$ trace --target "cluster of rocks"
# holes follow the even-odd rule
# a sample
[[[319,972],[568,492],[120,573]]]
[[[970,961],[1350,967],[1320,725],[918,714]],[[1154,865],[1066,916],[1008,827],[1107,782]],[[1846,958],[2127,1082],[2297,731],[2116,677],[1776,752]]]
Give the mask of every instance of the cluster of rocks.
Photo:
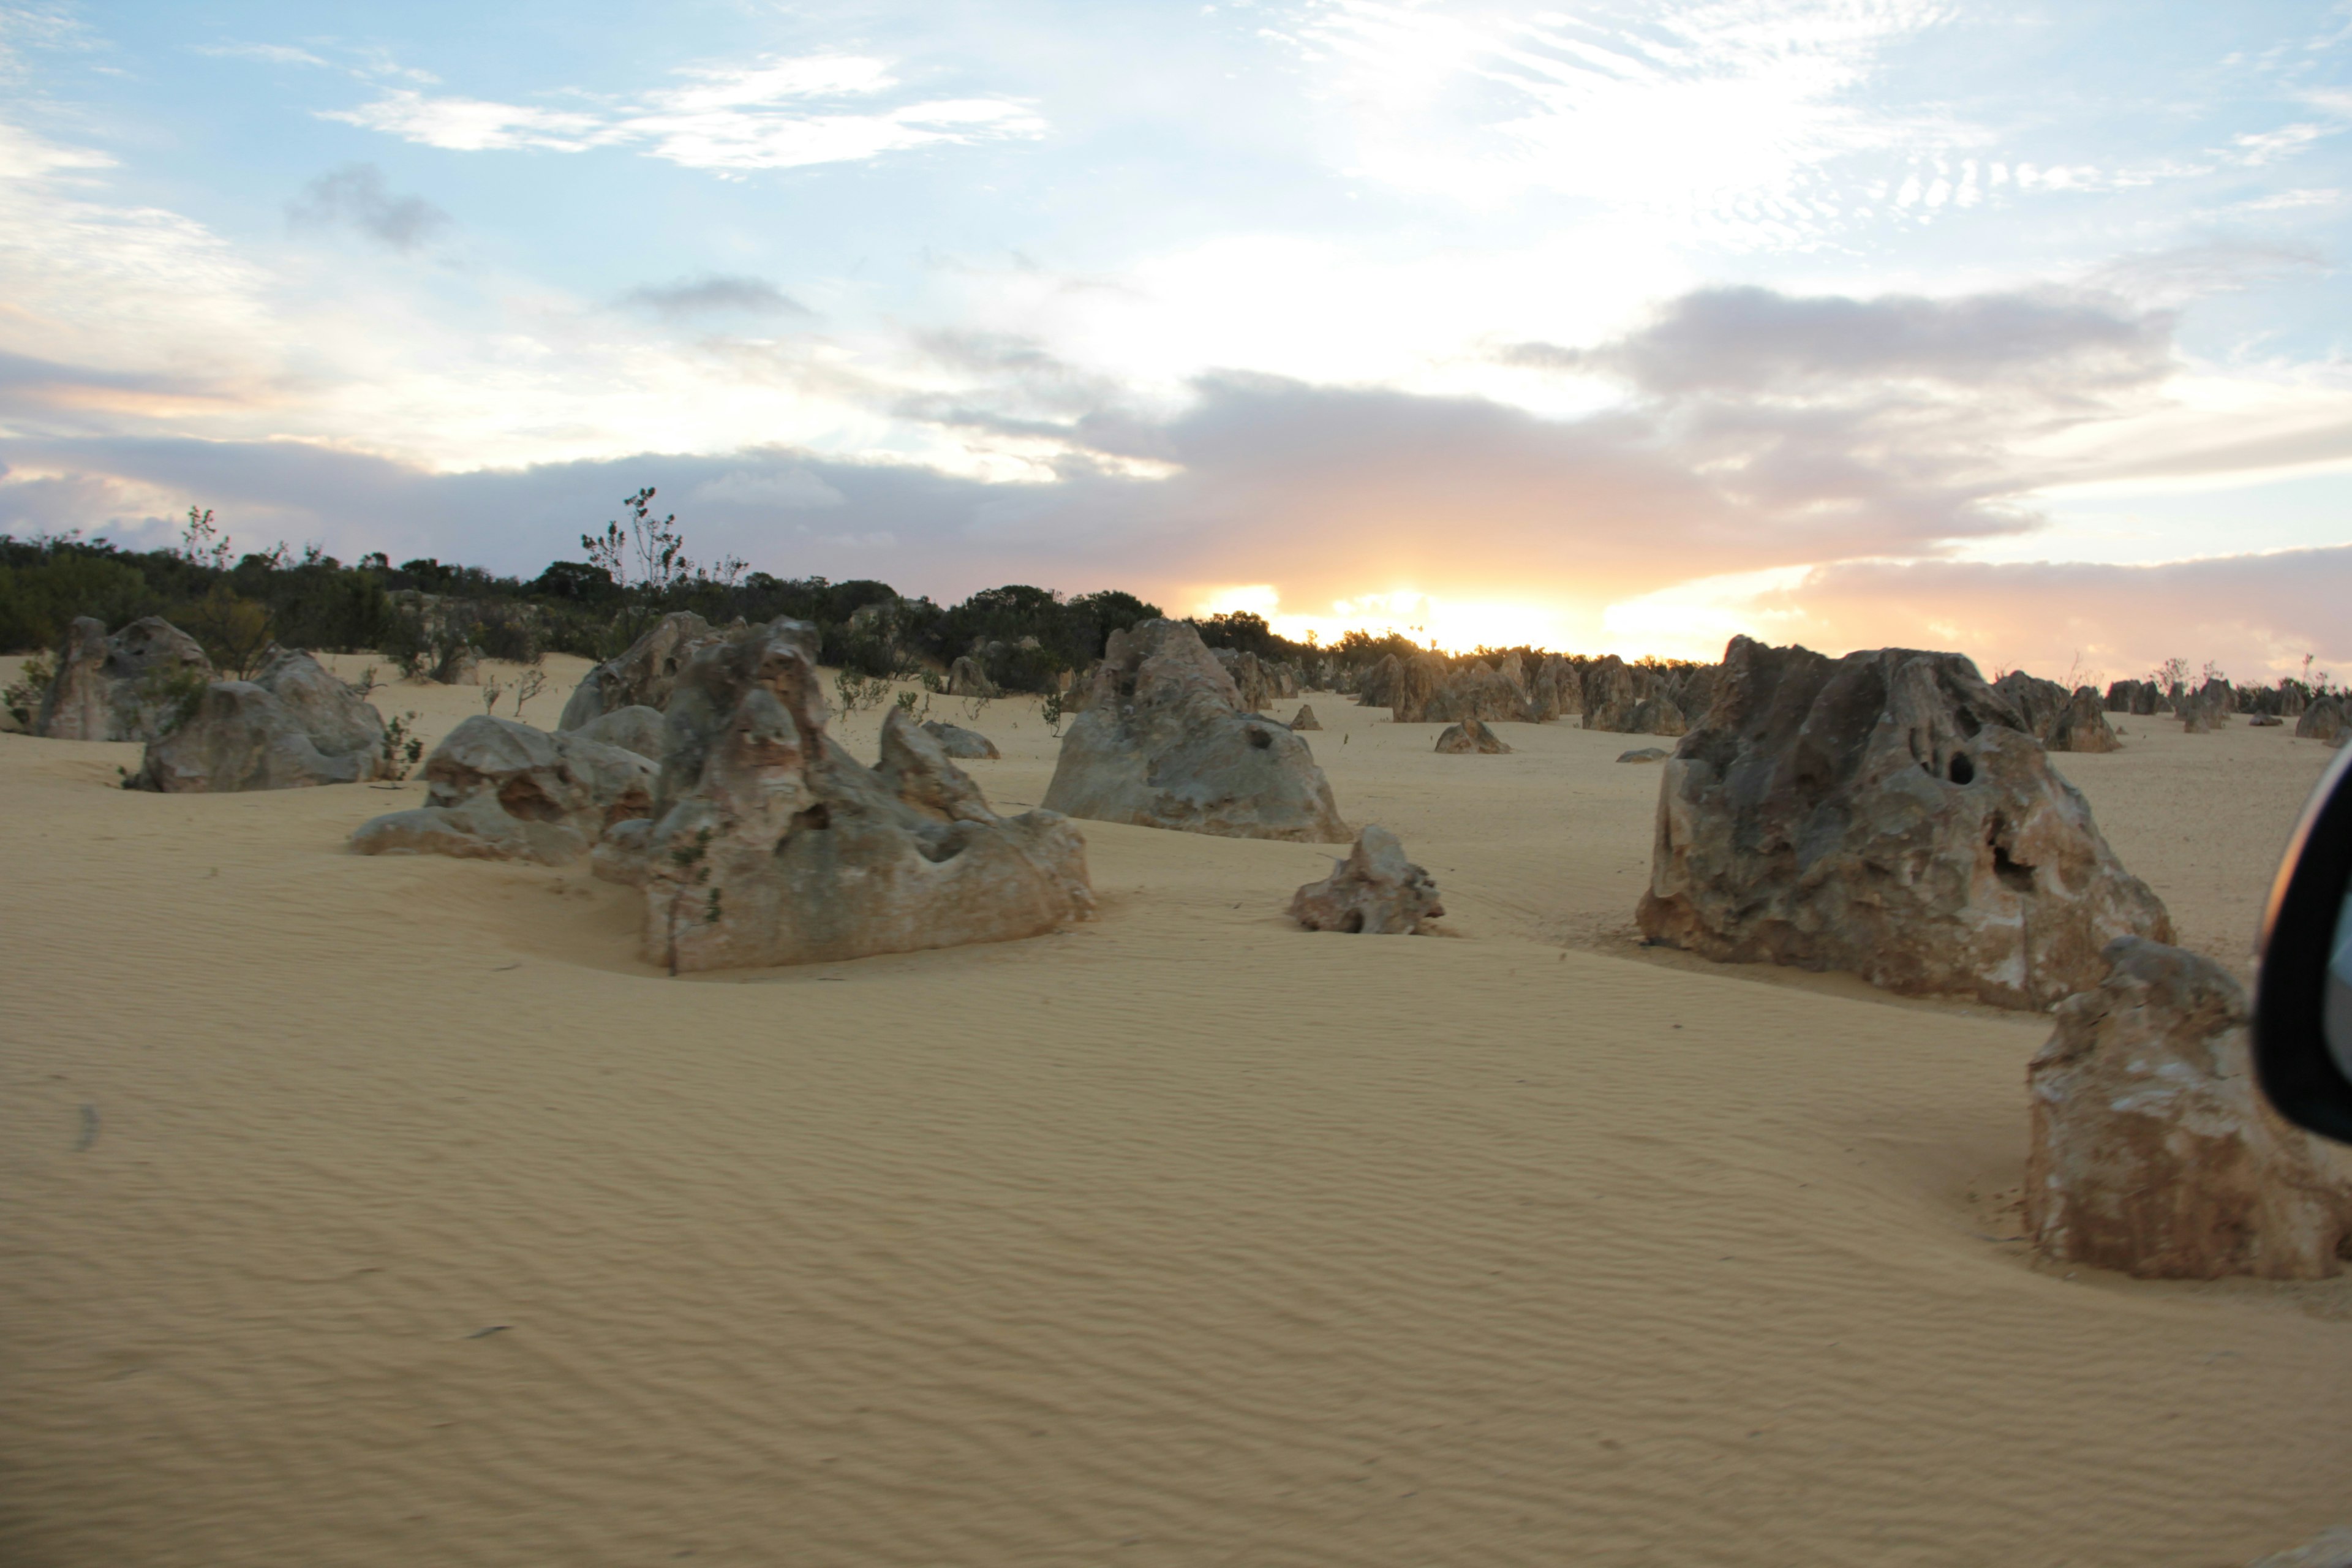
[[[1652,879],[1636,917],[1646,939],[1720,960],[1851,971],[1890,990],[1969,994],[1998,1005],[2042,1008],[2098,982],[2102,950],[2119,935],[2170,940],[2170,921],[2157,896],[2116,862],[2081,794],[2054,771],[2021,714],[1960,655],[1887,648],[1833,659],[1798,647],[1773,648],[1740,637],[1730,645],[1706,724],[1685,738],[1663,770]]]
[[[1234,684],[1243,710],[1253,713],[1264,713],[1275,701],[1297,698],[1304,688],[1304,674],[1297,666],[1279,659],[1263,659],[1254,653],[1228,648],[1209,650]]]
[[[308,654],[271,644],[250,679],[222,680],[195,639],[159,617],[142,617],[111,635],[93,617],[74,620],[33,723],[34,733],[54,739],[146,742],[141,767],[124,781],[129,787],[168,793],[214,793],[300,787],[376,779],[392,772],[383,721],[375,708]]]
[[[2161,683],[2153,679],[2125,679],[2110,683],[2102,702],[2105,711],[2140,716],[2174,716],[2197,730],[2217,727],[2234,714],[2283,721],[2299,717],[2315,700],[2326,699],[2326,692],[2294,679],[2284,679],[2272,686],[2239,685],[2210,676],[2194,687],[2183,682]]]
[[[372,820],[352,836],[361,853],[431,853],[562,863],[590,855],[597,875],[645,890],[644,952],[673,972],[826,961],[1039,934],[1092,911],[1082,838],[1053,811],[999,816],[932,734],[896,709],[885,720],[877,765],[862,766],[826,734],[814,627],[789,619],[713,633],[674,618],[600,673],[593,705],[636,694],[658,699],[589,713],[589,701],[565,710],[583,723],[551,735],[509,720],[473,718],[455,730],[427,762],[428,805]]]
[[[2081,753],[2103,753],[2121,750],[2121,743],[2107,720],[2098,692],[2086,685],[2071,691],[2063,684],[2012,670],[1992,685],[2008,700],[2024,722],[2025,728],[2049,751]]]
[[[1304,742],[1288,727],[1249,710],[1232,678],[1188,623],[1155,618],[1110,634],[1104,658],[1090,678],[1084,707],[1065,735],[1044,806],[1070,816],[1232,837],[1316,842],[1348,841],[1328,781]]]
[[[1721,669],[1716,666],[1628,665],[1613,655],[1598,659],[1585,671],[1582,709],[1583,728],[1609,732],[1678,736],[1686,733],[1694,721],[1703,721],[1715,700]]]

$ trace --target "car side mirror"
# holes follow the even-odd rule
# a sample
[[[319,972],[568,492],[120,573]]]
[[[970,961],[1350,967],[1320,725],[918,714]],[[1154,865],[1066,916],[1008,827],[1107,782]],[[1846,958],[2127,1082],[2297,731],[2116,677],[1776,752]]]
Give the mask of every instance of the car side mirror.
[[[2266,905],[2258,947],[2260,966],[2253,1008],[2252,1055],[2259,1087],[2275,1110],[2292,1122],[2337,1142],[2352,1142],[2352,745],[2340,750],[2306,805],[2288,846]]]

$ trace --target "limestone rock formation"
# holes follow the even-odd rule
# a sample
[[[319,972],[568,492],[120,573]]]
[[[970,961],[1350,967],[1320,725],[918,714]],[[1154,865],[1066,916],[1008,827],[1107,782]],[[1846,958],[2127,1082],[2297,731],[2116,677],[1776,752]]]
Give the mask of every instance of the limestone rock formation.
[[[306,653],[272,647],[251,681],[215,681],[204,688],[187,718],[149,743],[133,786],[168,793],[221,793],[363,782],[389,773],[383,721],[376,710]]]
[[[2044,1257],[2152,1278],[2212,1279],[2231,1275],[2307,1280],[2335,1274],[2352,1224],[2352,1186],[2332,1172],[2316,1141],[2277,1118],[2262,1100],[2251,1075],[2245,994],[2225,969],[2199,954],[2126,936],[2105,949],[2106,975],[2055,1009],[2056,1031],[2028,1068],[2032,1127],[2023,1197],[2027,1230]]]
[[[2269,713],[2258,713],[2250,718],[2249,722],[2250,727],[2257,728],[2271,727],[2284,727],[2284,721],[2280,715]]]
[[[1086,709],[1066,731],[1044,806],[1074,816],[1231,837],[1343,843],[1350,837],[1336,808],[1328,784],[1305,742],[1286,726],[1243,711],[1236,689],[1189,624],[1157,618],[1111,634]]]
[[[1651,887],[1637,913],[1646,937],[1718,960],[1850,970],[1892,991],[1968,994],[2001,1006],[2041,1008],[2096,983],[2105,971],[2101,951],[2118,935],[2170,940],[2170,921],[2157,896],[2116,862],[2081,795],[2054,770],[2019,717],[1960,655],[1885,648],[1832,659],[1799,647],[1774,647],[1735,637],[1707,726],[1685,738],[1663,770]]]
[[[1287,725],[1294,732],[1313,731],[1318,732],[1323,729],[1310,705],[1302,704]]]
[[[1434,748],[1436,752],[1452,754],[1508,754],[1514,749],[1501,741],[1486,723],[1475,718],[1470,718],[1450,726],[1439,734]]]
[[[715,634],[707,621],[692,612],[677,612],[666,616],[621,655],[592,669],[572,694],[557,724],[558,731],[576,731],[601,715],[629,706],[645,706],[665,711],[677,675],[693,647]]]
[[[459,644],[450,647],[436,666],[430,678],[437,684],[478,686],[481,684],[480,662],[483,656],[480,649],[468,645]]]
[[[2121,750],[2121,743],[2106,718],[2097,693],[2089,685],[2078,689],[2055,713],[2043,738],[2047,751],[2080,753],[2104,753]]]
[[[454,728],[425,762],[426,805],[375,817],[353,832],[349,846],[360,854],[431,854],[564,864],[584,856],[610,826],[649,815],[659,764],[635,751],[588,738],[588,730],[550,733],[512,720],[476,714]]]
[[[1001,754],[994,743],[978,731],[938,721],[929,721],[920,727],[940,747],[942,752],[950,758],[966,760],[999,760]]]
[[[1392,711],[1393,721],[1401,723],[1480,721],[1485,722],[1533,721],[1534,714],[1516,656],[1510,656],[1502,668],[1474,659],[1458,670],[1448,668],[1433,654],[1431,666],[1423,666],[1417,658],[1413,676],[1406,681]],[[1425,670],[1431,678],[1425,684],[1420,677]]]
[[[990,810],[981,791],[902,710],[887,715],[877,767],[861,766],[825,734],[814,627],[784,618],[762,626],[738,628],[697,648],[680,675],[668,713],[672,737],[649,824],[621,823],[596,849],[596,874],[645,889],[644,952],[677,972],[828,961],[1041,934],[1093,910],[1082,839],[1068,820],[1050,810],[1005,818]]]
[[[1358,705],[1365,707],[1394,707],[1396,700],[1396,694],[1402,677],[1402,665],[1394,654],[1386,654],[1361,675],[1357,686]]]
[[[630,705],[604,713],[567,733],[587,740],[633,752],[658,763],[667,752],[667,733],[665,715],[659,710],[645,705]]]
[[[1349,856],[1336,860],[1330,877],[1298,888],[1290,905],[1290,915],[1309,930],[1372,934],[1414,934],[1424,921],[1444,914],[1433,879],[1422,867],[1408,860],[1397,837],[1380,825],[1367,825],[1359,835]]]
[[[1582,692],[1582,728],[1594,731],[1678,736],[1687,732],[1688,720],[1669,686],[1652,667],[1629,666],[1613,655],[1598,660],[1585,671]]]
[[[2347,734],[2342,700],[2333,695],[2323,695],[2313,700],[2297,720],[2295,734],[2298,739],[2315,739],[2332,744],[2341,744]]]
[[[123,742],[152,740],[176,720],[193,684],[210,681],[214,673],[208,658],[194,639],[158,616],[135,620],[110,637],[102,622],[89,616],[74,619],[58,656],[57,673],[35,716],[31,732],[51,739]]]
[[[1665,761],[1672,753],[1665,749],[1657,747],[1647,747],[1623,752],[1615,760],[1621,763],[1643,763]]]
[[[1528,681],[1528,710],[1530,719],[1538,722],[1554,721],[1571,711],[1581,711],[1580,684],[1572,669],[1559,655],[1550,653],[1541,661]]]
[[[971,655],[958,657],[951,662],[947,681],[947,695],[953,697],[994,698],[1002,694],[989,676],[982,662]]]
[[[2020,670],[2012,670],[1992,684],[1992,689],[2001,696],[2024,721],[2025,731],[2046,744],[2056,723],[2070,704],[2070,693],[2058,682],[2037,678]]]
[[[2299,1545],[2267,1555],[2251,1564],[2248,1568],[2352,1568],[2352,1526],[2337,1525],[2326,1529]]]

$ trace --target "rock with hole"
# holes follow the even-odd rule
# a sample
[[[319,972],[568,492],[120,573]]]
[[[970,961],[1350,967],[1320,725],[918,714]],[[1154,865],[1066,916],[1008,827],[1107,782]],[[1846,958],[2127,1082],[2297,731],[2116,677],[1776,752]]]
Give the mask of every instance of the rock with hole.
[[[1715,959],[1853,972],[1891,991],[1967,994],[2000,1006],[2039,1009],[2100,982],[2105,944],[2123,935],[2169,941],[2171,921],[2157,896],[2115,858],[2081,794],[2059,774],[2016,713],[1961,655],[1883,648],[1833,659],[1798,647],[1774,647],[1735,637],[1707,724],[1685,739],[1662,771],[1651,883],[1637,913],[1647,938]]]
[[[1298,888],[1290,905],[1290,916],[1310,930],[1370,934],[1415,934],[1424,922],[1444,914],[1434,879],[1421,867],[1408,859],[1397,837],[1380,825],[1367,825],[1360,833],[1349,857],[1336,860],[1330,877]]]
[[[2256,1091],[2250,1060],[2245,994],[2225,969],[2200,955],[2133,936],[2108,945],[2105,978],[2056,1007],[2055,1032],[2028,1068],[2031,1129],[2023,1205],[2027,1231],[2042,1255],[2059,1263],[2092,1265],[2146,1278],[2314,1279],[2334,1275],[2352,1226],[2352,1187],[2336,1173],[2317,1140],[2277,1118]]]
[[[1093,911],[1083,840],[1064,816],[1043,809],[1007,818],[992,811],[980,789],[901,709],[886,715],[877,765],[863,767],[826,734],[814,626],[784,618],[762,626],[737,628],[697,648],[680,675],[668,713],[671,738],[648,823],[621,823],[596,847],[595,874],[643,889],[645,955],[677,972],[824,962],[1040,935]]]

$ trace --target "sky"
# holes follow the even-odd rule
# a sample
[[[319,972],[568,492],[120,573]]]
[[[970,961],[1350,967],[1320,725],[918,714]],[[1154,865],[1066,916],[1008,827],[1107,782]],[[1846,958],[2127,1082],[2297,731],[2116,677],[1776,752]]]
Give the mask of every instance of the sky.
[[[1330,1],[841,4],[0,4],[0,531],[163,545],[189,505],[210,508],[241,550],[285,542],[537,573],[651,484],[699,558],[736,555],[776,575],[877,579],[945,601],[1000,583],[1139,592],[1175,613],[1254,609],[1293,636],[1401,627],[1427,641],[1713,658],[1735,632],[1837,652],[1891,644],[1960,648],[1988,668],[2112,680],[2177,656],[2247,679],[2352,668],[2352,305],[2342,273],[2352,180],[2352,5],[1629,0],[1533,5]]]

